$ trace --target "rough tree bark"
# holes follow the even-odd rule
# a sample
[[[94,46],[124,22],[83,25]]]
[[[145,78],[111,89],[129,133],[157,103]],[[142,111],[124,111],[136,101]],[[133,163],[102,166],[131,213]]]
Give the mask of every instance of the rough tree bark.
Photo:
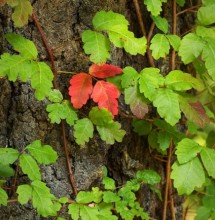
[[[59,153],[59,158],[57,163],[49,167],[42,167],[43,178],[56,196],[62,196],[73,197],[72,188],[69,181],[69,176],[62,142],[61,127],[50,123],[47,119],[47,114],[45,108],[47,103],[36,101],[32,90],[28,83],[21,83],[19,82],[11,83],[4,79],[0,79],[0,146],[4,147],[7,146],[21,149],[36,139],[41,139],[43,143],[50,144]],[[74,72],[87,71],[90,63],[88,57],[84,54],[80,37],[83,31],[91,26],[92,18],[98,10],[112,10],[124,14],[131,24],[130,29],[135,32],[136,36],[141,36],[139,29],[138,22],[133,3],[131,0],[60,0],[35,0],[33,3],[34,11],[43,29],[49,44],[54,53],[56,65],[58,70],[72,71]],[[138,169],[150,168],[156,170],[163,178],[160,188],[163,193],[165,181],[165,164],[155,159],[150,153],[147,141],[132,132],[131,123],[130,119],[119,116],[117,119],[121,122],[123,127],[128,132],[122,143],[118,143],[112,146],[107,145],[96,136],[83,149],[76,145],[73,139],[73,129],[67,127],[67,136],[69,143],[71,160],[73,167],[75,179],[78,190],[87,190],[92,186],[100,184],[100,172],[103,165],[107,165],[111,176],[116,179],[119,185],[123,183],[127,178],[131,178]],[[15,29],[10,19],[11,15],[11,9],[5,6],[0,12],[0,48],[1,52],[9,50],[7,43],[3,38],[3,34],[10,32],[20,33],[26,37],[34,41],[39,51],[40,59],[49,63],[49,59],[39,33],[33,22],[21,29]],[[3,220],[27,220],[42,219],[29,206],[21,206],[13,204],[9,204],[6,208],[0,207],[0,219]],[[161,201],[144,185],[139,194],[139,199],[144,208],[149,212],[150,216],[157,219],[161,219],[163,206]],[[139,56],[129,56],[122,51],[114,48],[110,63],[123,67],[130,65],[139,71],[147,65],[146,58]],[[64,94],[68,99],[68,83],[71,76],[67,74],[59,74],[58,81],[60,89]],[[19,176],[18,180],[20,184],[26,181],[24,176]],[[181,207],[176,205],[179,214],[181,212]],[[144,20],[149,15],[144,12]],[[121,105],[121,109],[126,110],[126,106]],[[150,24],[146,24],[146,28],[149,29]],[[165,13],[170,13],[167,8]],[[163,63],[158,65],[160,68]]]

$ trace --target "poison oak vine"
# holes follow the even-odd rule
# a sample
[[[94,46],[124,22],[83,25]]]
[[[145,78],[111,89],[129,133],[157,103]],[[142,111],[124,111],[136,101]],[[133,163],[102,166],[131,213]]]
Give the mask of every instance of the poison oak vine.
[[[19,164],[15,176],[19,169],[29,177],[30,184],[18,185],[16,192],[18,196],[17,200],[21,204],[25,204],[31,201],[33,206],[41,216],[58,216],[59,220],[64,218],[57,215],[63,206],[68,204],[68,212],[73,219],[117,219],[116,212],[124,219],[128,220],[137,217],[144,219],[149,219],[148,215],[136,200],[135,192],[145,183],[161,198],[161,194],[153,185],[160,182],[160,176],[154,171],[150,170],[138,171],[135,178],[129,181],[122,187],[116,187],[113,179],[109,178],[105,166],[103,172],[103,190],[96,187],[89,192],[77,192],[72,172],[65,133],[65,122],[74,128],[75,142],[83,147],[92,137],[96,129],[102,140],[109,144],[121,142],[126,133],[121,127],[120,123],[114,120],[119,113],[118,104],[118,99],[121,94],[125,102],[130,108],[130,114],[133,130],[141,136],[147,136],[150,147],[163,155],[167,155],[166,183],[164,199],[163,219],[166,219],[168,197],[173,220],[175,217],[171,178],[179,195],[189,195],[204,191],[205,196],[198,196],[200,206],[197,211],[196,219],[207,219],[215,216],[214,207],[215,198],[214,187],[215,172],[214,168],[215,154],[214,146],[215,140],[214,109],[215,55],[215,30],[213,26],[215,22],[214,10],[215,6],[214,0],[203,0],[197,8],[197,21],[193,32],[187,34],[182,38],[176,34],[177,17],[187,12],[188,8],[177,13],[177,9],[184,6],[185,0],[172,0],[172,6],[173,16],[172,33],[169,32],[169,24],[166,18],[161,16],[162,6],[168,0],[144,0],[147,9],[151,14],[152,23],[149,33],[146,32],[138,1],[134,0],[140,26],[144,36],[137,39],[129,29],[129,23],[124,16],[112,11],[98,11],[92,21],[92,29],[84,31],[82,35],[83,47],[92,64],[89,69],[88,73],[80,72],[71,77],[69,89],[70,100],[65,100],[58,87],[56,79],[57,73],[50,48],[28,0],[5,0],[0,2],[1,6],[7,4],[14,8],[12,18],[16,27],[21,27],[29,22],[27,17],[31,16],[40,33],[52,64],[52,69],[46,63],[38,61],[38,52],[33,42],[13,33],[8,33],[4,36],[17,53],[13,54],[5,53],[1,55],[0,64],[0,77],[5,77],[11,81],[19,80],[23,82],[30,81],[32,87],[35,91],[35,98],[39,100],[49,99],[50,103],[46,108],[51,123],[61,123],[65,150],[72,185],[76,197],[75,201],[65,198],[57,198],[50,193],[50,189],[41,181],[40,164],[50,165],[57,160],[57,155],[50,145],[44,145],[37,140],[25,147],[21,153],[14,149],[8,148],[0,148],[0,176],[5,177],[14,176],[14,171],[10,166],[15,162]],[[150,66],[138,72],[131,66],[121,68],[107,63],[113,46],[124,49],[128,53],[132,55],[147,55]],[[168,55],[171,60],[171,72],[164,73],[154,65],[154,60],[166,58]],[[195,70],[194,74],[176,68],[176,61],[178,55],[184,65],[192,64]],[[7,205],[8,196],[4,188],[5,180],[1,180],[0,197],[0,204]],[[79,110],[92,99],[95,103],[85,118],[80,115]],[[182,115],[186,120],[187,132],[183,133],[178,128]],[[150,107],[155,109],[159,117],[149,118]],[[174,147],[177,160],[171,166],[172,154]],[[194,197],[188,196],[185,206],[189,207],[189,203]],[[152,36],[155,25],[160,32]],[[204,131],[204,138],[199,135],[199,131]]]

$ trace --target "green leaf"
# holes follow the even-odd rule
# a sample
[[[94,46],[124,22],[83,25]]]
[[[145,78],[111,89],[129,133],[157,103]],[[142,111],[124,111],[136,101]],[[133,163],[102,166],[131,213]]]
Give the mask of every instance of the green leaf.
[[[205,7],[200,7],[197,14],[198,21],[203,25],[210,25],[214,23],[215,23],[215,18],[214,13],[215,7],[215,3],[210,5],[209,5]]]
[[[68,202],[68,198],[66,197],[62,197],[58,199],[58,202],[63,203],[61,204],[66,204]]]
[[[186,163],[198,156],[198,155],[203,149],[203,147],[198,144],[194,141],[190,139],[186,138],[184,139],[178,143],[176,153],[178,161],[181,164]]]
[[[27,202],[31,199],[32,195],[32,187],[29,185],[25,184],[23,185],[19,185],[16,192],[18,195],[18,202],[23,205],[24,204],[29,203]]]
[[[137,170],[136,177],[137,179],[142,182],[152,185],[160,182],[161,181],[161,177],[153,170],[139,170],[138,172]]]
[[[171,177],[174,181],[174,186],[177,190],[179,195],[186,194],[188,195],[192,193],[196,186],[197,187],[201,187],[205,182],[205,174],[201,164],[198,158],[196,156],[194,159],[186,163],[181,165],[177,162],[174,163],[172,167],[172,170]]]
[[[84,44],[84,46],[83,47],[86,54],[90,54],[90,60],[95,63],[97,64],[101,64],[106,62],[106,60],[110,58],[110,52],[109,54],[110,49],[111,49],[109,40],[103,35],[97,32],[89,30],[87,30],[82,33],[82,40]]]
[[[116,195],[116,193],[109,191],[104,191],[103,194],[103,200],[105,203],[109,203],[116,202],[120,201],[120,197]]]
[[[203,205],[208,208],[212,211],[214,212],[215,202],[215,185],[214,181],[210,183],[206,188],[205,196],[203,197],[202,202],[203,200]]]
[[[49,112],[48,117],[50,118],[51,122],[51,123],[55,123],[60,124],[62,118],[63,106],[61,103],[56,103],[52,104],[48,104],[46,108],[46,111]]]
[[[169,147],[171,142],[171,138],[172,138],[170,134],[168,132],[164,131],[160,131],[158,134],[157,141],[159,145],[159,147],[164,153]]]
[[[127,207],[127,202],[125,201],[120,201],[116,203],[115,206],[116,210],[120,215],[123,218],[121,219],[129,220],[133,220],[137,212],[136,213],[134,209],[129,209],[131,208]]]
[[[70,101],[66,100],[65,99],[62,103],[63,108],[62,111],[62,116],[61,118],[66,120],[66,121],[70,126],[74,125],[74,121],[79,119],[78,118],[76,111],[72,106]]]
[[[205,147],[207,148],[202,148],[202,151],[200,153],[203,164],[208,173],[208,175],[213,177],[214,179],[215,177],[215,150],[213,149],[212,149]]]
[[[185,0],[176,0],[176,2],[179,6],[183,7],[185,3]]]
[[[212,78],[215,82],[215,55],[214,57],[215,53],[215,46],[214,39],[208,39],[208,42],[206,44],[203,49],[202,58],[205,61],[205,65],[208,71],[208,73]]]
[[[194,88],[198,91],[200,91],[204,89],[204,86],[201,81],[196,78],[195,78],[190,74],[184,72],[180,70],[174,70],[170,72],[169,73],[165,78],[165,84],[168,88],[179,91],[184,91],[188,90],[192,88]]]
[[[110,41],[117,47],[126,49],[124,50],[132,55],[136,55],[138,53],[144,55],[146,51],[146,41],[145,37],[139,38],[135,38],[133,32],[128,31],[128,22],[123,15],[118,14],[111,11],[106,12],[104,11],[100,11],[94,16],[93,20],[93,24],[94,28],[98,31],[107,31]]]
[[[19,159],[20,165],[21,168],[23,173],[28,175],[28,176],[30,180],[41,180],[41,174],[38,166],[35,160],[28,154],[22,154]]]
[[[98,213],[98,208],[96,207],[91,207],[83,205],[81,205],[79,206],[80,210],[80,216],[81,218],[79,219],[86,220],[99,220],[98,217],[99,211]]]
[[[141,182],[137,179],[132,179],[129,181],[127,181],[125,187],[127,187],[131,189],[131,190],[135,192],[139,190],[140,188],[140,183],[138,182]]]
[[[131,55],[135,55],[139,54],[144,55],[146,51],[147,43],[146,39],[145,37],[137,38],[134,37],[134,33],[127,30],[118,25],[119,26],[114,26],[108,30],[106,29],[108,32],[110,41],[117,47],[122,48],[124,48],[126,52],[130,53]]]
[[[9,164],[2,164],[0,161],[0,177],[8,177],[13,176],[15,172],[14,169],[11,168]]]
[[[183,133],[179,132],[176,128],[176,126],[172,126],[163,120],[157,119],[159,118],[154,118],[153,122],[156,127],[157,127],[161,130],[168,132],[171,136],[172,137],[175,144],[179,142],[181,140],[186,137]]]
[[[122,89],[123,87],[124,89],[135,85],[137,80],[139,77],[139,75],[137,71],[133,68],[129,66],[128,66],[124,68],[123,71],[123,75],[121,77],[122,82],[121,80]]]
[[[132,206],[134,202],[136,199],[135,193],[131,191],[131,188],[127,186],[120,188],[118,192],[118,196],[122,197],[123,201],[125,201]]]
[[[161,34],[157,34],[152,38],[150,48],[152,50],[152,54],[153,58],[157,60],[158,59],[162,57],[163,58],[168,54],[170,49],[170,45],[168,40],[165,35]]]
[[[25,38],[20,35],[18,35],[13,33],[9,33],[5,35],[5,37],[9,43],[13,46],[13,49],[19,53],[24,57],[27,59],[36,59],[38,55],[37,49],[33,42]]]
[[[0,189],[0,205],[7,206],[7,202],[8,196],[6,192],[4,192],[6,191],[1,188]]]
[[[92,138],[93,136],[94,128],[92,122],[87,118],[82,118],[84,119],[77,120],[75,125],[74,126],[74,135],[76,143],[80,145],[84,145],[87,142],[89,142],[89,138]]]
[[[159,15],[162,10],[162,1],[160,0],[144,0],[144,4],[147,6],[147,10],[150,12],[151,12],[152,15],[155,16]]]
[[[209,208],[202,206],[197,209],[197,213],[195,217],[195,220],[208,220],[211,214],[211,210]]]
[[[166,18],[162,18],[161,16],[151,16],[153,20],[155,23],[156,27],[166,34],[168,31],[168,22]]]
[[[53,102],[57,103],[62,102],[63,98],[63,96],[61,92],[57,89],[52,89],[54,90],[51,90],[48,96],[48,99],[52,102]]]
[[[98,31],[103,31],[111,28],[116,25],[120,25],[119,24],[124,27],[128,27],[129,23],[128,22],[123,15],[119,14],[120,13],[115,13],[112,11],[107,11],[107,12],[102,10],[102,11],[97,12],[93,19],[92,23],[93,23],[94,28]]]
[[[181,40],[181,38],[177,35],[166,35],[167,39],[168,39],[170,44],[174,49],[176,51],[178,51],[180,46]]]
[[[71,216],[73,220],[78,220],[79,218],[79,213],[80,215],[79,210],[79,206],[81,205],[74,203],[73,203],[69,205],[68,208],[69,211],[68,212]]]
[[[186,118],[200,127],[204,127],[206,124],[210,122],[210,119],[209,119],[203,106],[200,102],[192,102],[192,98],[190,101],[190,99],[180,95],[179,98],[180,107],[184,114],[185,114]]]
[[[99,126],[103,126],[107,125],[112,122],[112,116],[111,112],[109,112],[106,108],[102,108],[100,109],[97,107],[93,107],[89,113],[89,118],[92,122],[94,124]]]
[[[22,27],[28,23],[28,17],[32,15],[33,9],[29,0],[16,0],[14,5],[14,2],[10,0],[9,2],[8,0],[8,4],[14,7],[14,11],[12,15],[12,19],[14,22],[15,27]]]
[[[10,148],[0,148],[0,163],[5,165],[8,164],[13,164],[18,158],[19,154],[18,150]]]
[[[160,70],[156,68],[152,68],[153,67],[149,68],[145,68],[140,72],[140,76],[141,75],[139,80],[140,92],[145,94],[143,95],[151,101],[153,101],[156,96],[157,92],[157,88],[164,85],[164,79],[162,75],[160,74]]]
[[[214,4],[214,0],[202,0],[202,4],[205,6],[212,5]]]
[[[149,146],[153,148],[157,148],[158,146],[158,133],[155,129],[151,131],[148,136],[148,140]]]
[[[31,64],[35,67],[33,67],[33,72],[31,76],[31,85],[34,90],[35,88],[35,96],[38,100],[42,100],[47,96],[48,96],[50,92],[52,87],[53,87],[52,82],[53,78],[53,74],[50,68],[46,63],[42,62],[35,62]]]
[[[106,142],[107,144],[111,144],[111,145],[115,143],[115,139],[118,142],[122,142],[122,140],[124,136],[126,133],[122,128],[121,130],[121,124],[117,122],[113,121],[114,122],[110,123],[104,127],[105,126],[96,126],[97,129],[100,135],[102,140]]]
[[[138,135],[142,136],[144,135],[148,135],[152,128],[152,124],[148,122],[143,120],[133,119],[132,124],[133,127],[135,132],[139,134]]]
[[[7,76],[10,81],[16,81],[19,75],[19,79],[25,82],[28,80],[31,75],[32,71],[32,66],[30,62],[24,57],[19,55],[11,55],[7,53],[3,53],[5,54],[1,55],[0,64],[1,67],[0,72],[0,76]]]
[[[124,90],[124,95],[125,103],[129,105],[130,105],[131,112],[138,118],[141,119],[143,119],[148,112],[149,109],[148,108],[147,102],[148,102],[144,96],[144,95],[139,92],[139,90],[138,85],[134,85],[136,86],[129,87]]]
[[[168,89],[161,89],[157,90],[157,95],[153,102],[153,104],[156,108],[157,106],[157,110],[160,116],[164,118],[169,124],[173,126],[174,125],[178,122],[181,116],[180,107],[179,109],[178,95],[171,90],[167,88]]]
[[[204,43],[200,37],[193,33],[188,33],[190,34],[185,35],[181,41],[181,44],[179,50],[179,55],[184,63],[185,64],[187,64],[191,62],[195,59],[201,54],[202,50],[204,47]]]
[[[106,190],[113,190],[117,187],[115,185],[115,181],[112,179],[106,176],[107,177],[103,177],[102,182],[103,183]]]
[[[40,164],[44,164],[46,165],[50,164],[55,163],[58,157],[57,152],[53,150],[53,148],[51,146],[47,145],[42,146],[41,142],[40,140],[36,140],[26,147],[26,148]]]
[[[50,113],[48,115],[51,120],[52,123],[56,123],[58,124],[60,123],[62,119],[66,119],[66,121],[70,126],[74,125],[74,121],[78,119],[77,115],[76,110],[73,109],[69,101],[68,100],[65,100],[61,103],[56,103],[47,105],[46,111]]]
[[[102,196],[103,192],[101,190],[100,192],[98,187],[94,187],[91,192],[82,191],[81,190],[78,194],[76,198],[76,202],[81,203],[89,203],[93,202],[98,203],[102,201]]]
[[[98,205],[97,206],[99,210],[99,212],[98,219],[101,220],[116,220],[118,219],[117,216],[113,215],[112,212],[112,204],[101,203]]]
[[[52,216],[56,216],[57,215],[57,211],[55,206],[52,201],[52,199],[55,199],[54,194],[53,196],[50,192],[50,189],[47,187],[45,183],[38,180],[36,180],[31,183],[31,185],[33,190],[32,193],[32,201],[33,207],[37,209],[38,214],[43,215],[41,216],[46,217],[50,215]]]

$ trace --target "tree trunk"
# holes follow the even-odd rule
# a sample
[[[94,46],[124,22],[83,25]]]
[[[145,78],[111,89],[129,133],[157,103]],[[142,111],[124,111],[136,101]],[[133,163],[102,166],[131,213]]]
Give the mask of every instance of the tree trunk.
[[[57,163],[51,166],[46,167],[42,167],[43,179],[51,189],[52,193],[58,197],[66,196],[73,199],[73,193],[69,177],[63,145],[61,129],[61,125],[51,124],[48,120],[46,109],[47,101],[41,102],[37,101],[34,97],[34,92],[28,83],[22,83],[18,81],[14,83],[9,82],[5,79],[0,79],[0,146],[4,147],[6,146],[21,149],[36,139],[41,139],[44,144],[49,144],[58,152],[59,158]],[[42,27],[48,42],[53,51],[57,70],[77,72],[84,72],[88,70],[90,64],[89,59],[85,54],[82,47],[81,34],[84,30],[90,28],[93,16],[100,10],[112,10],[116,12],[124,14],[130,23],[130,30],[134,31],[137,37],[141,36],[133,2],[129,0],[96,0],[92,1],[88,0],[35,0],[33,3],[34,12]],[[148,168],[155,170],[162,176],[162,182],[160,186],[161,192],[164,193],[165,179],[165,164],[156,159],[150,151],[147,140],[139,136],[132,131],[131,120],[122,116],[118,116],[117,120],[122,123],[122,127],[128,132],[122,143],[117,143],[111,146],[106,144],[95,134],[94,137],[85,147],[81,148],[75,144],[73,137],[73,128],[66,126],[66,133],[70,150],[70,155],[76,184],[78,190],[87,190],[94,186],[99,185],[101,181],[100,173],[103,165],[107,166],[109,171],[109,175],[116,179],[118,185],[122,185],[127,179],[132,178],[137,170]],[[19,33],[32,40],[38,48],[40,60],[50,64],[49,58],[38,31],[33,22],[30,21],[28,26],[20,29],[15,29],[11,21],[11,8],[7,7],[0,9],[0,30],[1,52],[9,51],[10,49],[3,38],[3,34],[10,32],[14,32]],[[138,194],[138,198],[142,205],[152,218],[161,219],[163,207],[162,203],[155,194],[151,192],[147,186],[143,186]],[[9,204],[8,206],[0,209],[0,220],[18,220],[22,219],[35,220],[41,219],[31,207]],[[131,66],[139,71],[147,65],[147,61],[145,57],[139,56],[131,56],[126,54],[120,49],[113,49],[111,60],[112,64],[122,67]],[[66,99],[69,99],[68,92],[69,81],[72,75],[67,74],[59,74],[58,79],[59,88],[64,95]],[[21,175],[18,178],[18,184],[25,183],[26,177]],[[147,23],[148,12],[143,14],[146,21],[146,28],[149,29],[150,24]],[[180,220],[181,206],[176,204],[177,211]],[[121,104],[120,109],[125,111],[127,107]],[[162,63],[158,66],[163,67],[168,64]],[[12,182],[9,179],[8,184]]]

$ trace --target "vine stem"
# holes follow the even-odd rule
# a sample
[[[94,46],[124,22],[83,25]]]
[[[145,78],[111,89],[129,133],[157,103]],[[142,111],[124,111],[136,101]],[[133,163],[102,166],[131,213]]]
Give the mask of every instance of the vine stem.
[[[172,140],[171,141],[168,152],[168,157],[166,167],[166,182],[165,189],[164,202],[163,213],[162,220],[166,220],[167,211],[168,199],[169,191],[170,183],[171,179],[170,181],[171,164],[172,150],[173,145]],[[175,218],[172,219],[175,220]]]
[[[176,12],[177,14],[176,7],[177,7],[176,4],[176,0],[173,0],[173,7],[172,5],[173,11],[173,29],[172,34],[175,35],[176,35],[177,29],[176,31],[177,27],[177,16]],[[176,65],[175,66],[176,58],[176,52],[173,48],[171,56],[171,70],[174,70]]]
[[[54,76],[53,82],[55,90],[56,89],[58,88],[57,79],[57,72],[55,66],[54,57],[52,52],[47,42],[46,38],[42,29],[39,22],[38,21],[34,13],[33,12],[32,16],[31,16],[41,36],[42,40],[44,44],[50,59],[51,63],[51,68],[53,72]]]
[[[55,67],[54,57],[52,51],[49,46],[47,42],[46,38],[40,25],[34,13],[32,14],[32,18],[41,36],[42,40],[44,44],[50,59],[53,73],[54,76],[53,83],[54,88],[56,89],[58,88],[57,79],[57,74],[58,74]],[[67,141],[65,129],[65,123],[62,119],[61,124],[63,139],[63,141],[65,153],[67,164],[68,167],[70,180],[73,190],[75,197],[77,194],[77,190],[74,178],[71,164],[69,154],[68,144]]]
[[[71,164],[70,160],[69,153],[68,145],[65,132],[65,122],[63,119],[61,123],[62,129],[63,139],[64,147],[66,158],[67,164],[69,171],[70,181],[72,185],[75,197],[78,194],[76,184],[74,178]]]
[[[150,66],[154,67],[155,66],[153,58],[151,54],[151,52],[149,48],[149,43],[145,27],[144,22],[142,16],[142,14],[140,8],[139,1],[137,0],[133,0],[133,1],[135,8],[138,19],[139,24],[142,34],[146,37],[147,41],[147,51],[146,53],[148,61],[150,65]]]

